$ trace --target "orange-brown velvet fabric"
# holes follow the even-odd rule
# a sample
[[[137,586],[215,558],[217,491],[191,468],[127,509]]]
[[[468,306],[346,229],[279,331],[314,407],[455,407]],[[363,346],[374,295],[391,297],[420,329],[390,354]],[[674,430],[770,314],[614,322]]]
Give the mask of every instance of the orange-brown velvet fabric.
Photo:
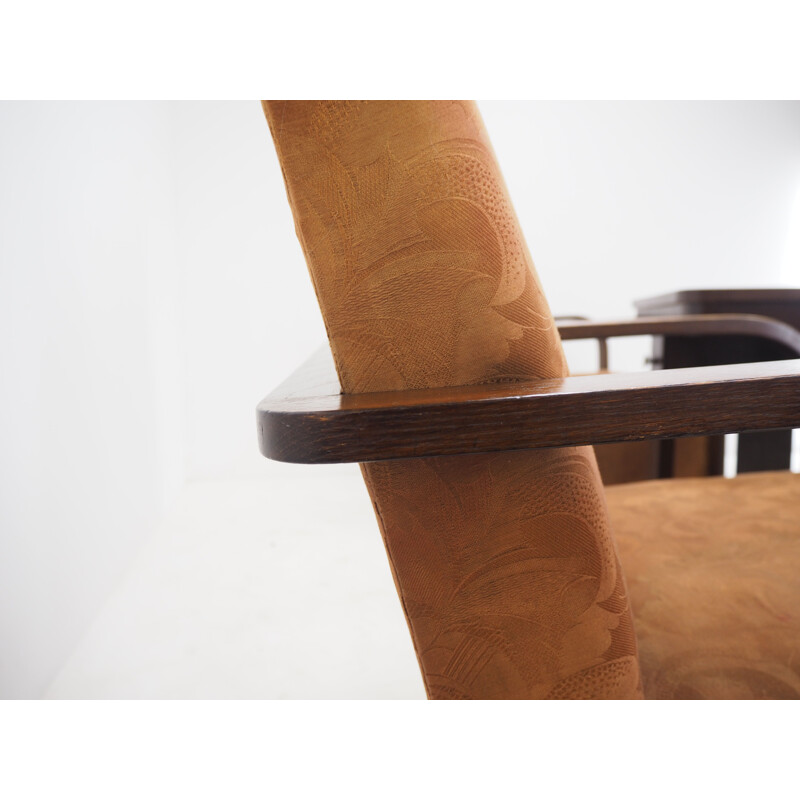
[[[654,481],[607,488],[608,503],[634,610],[645,694],[648,699],[687,698],[730,699],[761,698],[800,698],[800,475],[788,473],[754,473],[733,479],[701,478]]]
[[[477,109],[469,102],[274,102],[263,104],[282,168],[297,230],[322,310],[343,391],[357,392],[509,381],[566,375],[566,365],[558,336]],[[638,697],[641,693],[636,647],[624,582],[610,533],[602,486],[591,448],[569,448],[557,451],[521,452],[365,464],[363,468],[430,698]]]

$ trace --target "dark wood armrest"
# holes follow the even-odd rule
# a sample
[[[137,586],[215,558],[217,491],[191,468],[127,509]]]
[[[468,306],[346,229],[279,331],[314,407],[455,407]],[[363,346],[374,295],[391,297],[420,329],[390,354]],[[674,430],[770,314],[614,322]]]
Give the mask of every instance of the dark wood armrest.
[[[551,447],[800,427],[800,359],[624,374],[605,374],[540,381],[342,396],[327,346],[259,404],[257,412],[261,453],[275,460],[302,463],[354,462]]]
[[[725,335],[748,336],[766,339],[781,343],[800,355],[800,331],[785,323],[769,317],[749,314],[712,314],[708,315],[658,316],[638,318],[630,320],[597,322],[580,320],[576,318],[561,318],[558,327],[562,340],[571,340],[593,338],[603,341],[608,338],[645,335],[690,336],[714,336]]]

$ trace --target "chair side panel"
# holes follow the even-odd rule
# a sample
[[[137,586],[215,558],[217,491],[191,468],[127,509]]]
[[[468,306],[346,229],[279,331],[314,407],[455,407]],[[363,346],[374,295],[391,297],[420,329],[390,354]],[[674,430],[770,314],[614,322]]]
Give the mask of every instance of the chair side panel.
[[[559,377],[568,372],[559,336],[529,255],[480,116],[474,104],[457,102],[269,102],[263,103],[283,171],[298,234],[321,307],[343,391],[350,393]],[[641,697],[636,645],[623,579],[609,527],[602,485],[591,448],[561,449],[364,464],[362,470],[373,501],[429,695],[436,698]]]

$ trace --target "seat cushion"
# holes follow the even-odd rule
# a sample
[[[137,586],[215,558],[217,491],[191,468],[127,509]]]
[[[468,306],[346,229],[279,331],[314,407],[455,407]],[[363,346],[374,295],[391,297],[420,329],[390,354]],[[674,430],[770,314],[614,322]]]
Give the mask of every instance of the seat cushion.
[[[640,651],[640,659],[645,697],[652,699],[693,699],[800,698],[800,474],[771,472],[749,474],[732,479],[708,478],[661,480],[608,487],[607,499],[620,557],[626,575]]]

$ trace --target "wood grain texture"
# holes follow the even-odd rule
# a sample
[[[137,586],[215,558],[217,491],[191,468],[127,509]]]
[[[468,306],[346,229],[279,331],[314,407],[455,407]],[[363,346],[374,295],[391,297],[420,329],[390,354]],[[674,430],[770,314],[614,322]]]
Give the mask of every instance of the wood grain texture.
[[[283,388],[279,404],[264,406],[264,441],[291,449],[298,440],[291,426],[299,421],[327,434],[346,419],[349,428],[323,448],[322,459],[339,460],[353,443],[390,459],[361,464],[430,698],[640,698],[643,692],[631,609],[592,448],[553,446],[561,434],[528,450],[544,432],[602,428],[612,436],[664,434],[664,420],[689,432],[720,424],[720,418],[771,426],[798,419],[797,362],[761,366],[761,372],[643,376],[605,376],[599,385],[568,378],[560,341],[476,106],[460,102],[275,102],[264,104],[283,173],[297,231],[323,313],[341,387],[326,376],[329,365],[310,365],[301,384]],[[659,627],[677,630],[675,616],[712,596],[719,583],[712,578],[705,596],[688,586],[676,608],[659,606]],[[457,442],[466,454],[419,457],[432,441]],[[761,589],[732,603],[756,601],[773,613]],[[349,453],[361,461],[371,453]]]
[[[324,347],[291,378],[258,406],[259,443],[263,454],[275,460],[309,463],[356,462],[527,449],[784,428],[800,427],[800,359],[783,361],[622,374],[603,374],[528,382],[353,395],[340,395],[329,353]]]
[[[725,350],[736,352],[740,342],[745,341],[759,348],[751,357],[731,358],[715,363],[729,363],[780,359],[789,354],[800,355],[800,333],[786,322],[749,313],[708,313],[687,315],[686,310],[670,307],[672,316],[653,315],[643,319],[596,323],[580,317],[557,317],[562,340],[596,338],[600,346],[599,363],[601,371],[608,368],[607,338],[644,334],[656,337],[656,343],[667,342],[668,355],[672,360],[677,350],[692,358],[709,351],[709,341],[720,342]],[[685,438],[681,440],[652,440],[640,442],[621,442],[595,445],[595,452],[605,485],[684,475],[722,474],[724,447],[724,436]],[[739,465],[742,470],[750,443],[784,445],[785,464],[776,464],[774,458],[767,464],[771,468],[788,468],[791,442],[791,430],[744,433],[739,439]],[[716,362],[694,361],[665,365],[660,357],[652,361],[664,367],[684,367],[709,365]],[[762,349],[771,354],[766,358],[756,357]],[[576,321],[582,324],[561,324]]]

